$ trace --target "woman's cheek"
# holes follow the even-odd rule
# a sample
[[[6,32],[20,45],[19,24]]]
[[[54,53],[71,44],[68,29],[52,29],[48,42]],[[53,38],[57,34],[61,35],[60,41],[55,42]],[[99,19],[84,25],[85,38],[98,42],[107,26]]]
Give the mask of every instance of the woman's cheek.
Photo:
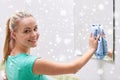
[[[37,36],[37,38],[38,40],[40,35],[38,31]]]

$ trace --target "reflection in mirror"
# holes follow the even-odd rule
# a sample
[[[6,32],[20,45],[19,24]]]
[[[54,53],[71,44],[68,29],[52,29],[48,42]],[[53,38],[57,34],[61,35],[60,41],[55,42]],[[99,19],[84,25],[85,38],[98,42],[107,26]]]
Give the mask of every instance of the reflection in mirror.
[[[78,1],[80,0],[75,0],[74,11],[75,9],[74,14],[74,21],[75,25],[74,23],[75,29],[75,52],[77,55],[81,55],[86,52],[87,49],[88,51],[88,46],[89,36],[92,31],[93,34],[95,38],[95,34],[100,34],[100,40],[98,42],[98,47],[95,53],[96,54],[92,56],[94,57],[92,58],[100,60],[104,60],[108,62],[114,62],[114,56],[115,58],[114,54],[115,46],[114,48],[115,44],[115,27],[114,29],[115,25],[115,18],[114,14],[115,10],[114,11],[115,7],[114,0],[92,0],[88,2],[88,0],[82,0]],[[94,32],[91,27],[92,26],[93,26],[94,24],[94,26],[98,31],[99,32]],[[97,23],[97,27],[96,25]],[[79,43],[81,44],[78,44]]]

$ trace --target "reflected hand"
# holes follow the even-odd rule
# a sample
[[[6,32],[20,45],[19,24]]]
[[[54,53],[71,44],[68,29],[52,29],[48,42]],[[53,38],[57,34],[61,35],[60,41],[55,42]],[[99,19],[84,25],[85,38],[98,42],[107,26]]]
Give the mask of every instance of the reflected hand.
[[[113,50],[109,50],[107,55],[111,58],[113,57]]]

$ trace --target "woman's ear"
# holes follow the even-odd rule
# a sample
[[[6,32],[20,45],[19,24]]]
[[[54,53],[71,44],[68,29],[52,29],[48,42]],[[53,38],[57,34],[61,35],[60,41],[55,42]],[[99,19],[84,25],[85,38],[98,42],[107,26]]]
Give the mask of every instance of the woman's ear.
[[[11,37],[15,40],[16,39],[16,35],[14,31],[11,31]]]

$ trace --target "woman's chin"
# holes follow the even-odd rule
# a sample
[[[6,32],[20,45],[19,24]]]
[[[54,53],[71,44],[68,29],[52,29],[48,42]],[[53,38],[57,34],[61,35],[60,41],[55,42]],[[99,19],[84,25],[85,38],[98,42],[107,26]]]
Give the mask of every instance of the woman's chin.
[[[32,45],[31,47],[33,48],[37,46],[38,45]]]
[[[33,44],[35,45],[31,45],[31,48],[33,48],[37,46],[37,44]]]

